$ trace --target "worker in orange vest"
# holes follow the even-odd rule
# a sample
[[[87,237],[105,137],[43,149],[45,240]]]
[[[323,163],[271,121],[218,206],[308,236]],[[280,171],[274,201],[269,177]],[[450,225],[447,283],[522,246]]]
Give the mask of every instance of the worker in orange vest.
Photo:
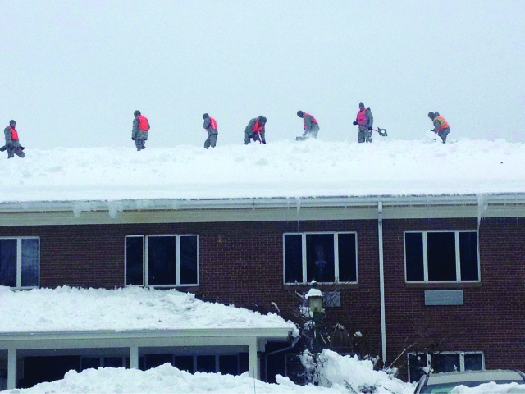
[[[203,116],[204,121],[203,124],[203,128],[208,131],[208,137],[204,143],[204,148],[208,149],[211,145],[212,149],[216,146],[218,133],[217,125],[217,121],[213,118],[207,113],[204,113]]]
[[[316,119],[313,115],[309,114],[302,111],[298,111],[297,114],[298,117],[303,118],[304,128],[304,132],[302,137],[296,137],[296,140],[302,140],[312,138],[316,139],[318,132],[320,128]]]
[[[432,131],[440,136],[444,145],[448,135],[450,132],[450,126],[443,116],[440,115],[439,112],[430,112],[429,111],[428,116],[432,121],[434,125],[434,129]]]
[[[135,118],[133,122],[132,135],[132,140],[134,140],[138,152],[139,151],[145,148],[145,142],[148,138],[148,132],[150,128],[149,122],[147,118],[141,115],[140,111],[136,110],[134,113]]]
[[[25,157],[25,153],[23,151],[25,148],[21,146],[19,140],[18,133],[16,129],[16,121],[11,120],[9,126],[6,127],[4,131],[6,143],[0,150],[1,151],[7,150],[7,159],[14,157],[15,154],[20,157]]]
[[[249,144],[253,139],[253,143],[257,141],[261,144],[266,144],[265,133],[265,126],[267,122],[267,118],[264,116],[259,116],[256,118],[251,119],[245,129],[244,144]]]

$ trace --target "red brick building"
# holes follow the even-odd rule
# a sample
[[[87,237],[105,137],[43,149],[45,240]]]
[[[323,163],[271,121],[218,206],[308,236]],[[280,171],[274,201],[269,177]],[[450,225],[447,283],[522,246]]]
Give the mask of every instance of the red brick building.
[[[463,196],[386,196],[303,199],[299,202],[287,199],[255,199],[178,201],[160,200],[149,203],[147,209],[140,208],[140,201],[122,201],[116,216],[105,202],[92,202],[88,211],[79,210],[80,202],[0,204],[1,284],[17,289],[66,285],[88,287],[152,286],[158,288],[173,288],[194,293],[201,298],[266,312],[279,310],[284,318],[293,320],[298,307],[296,292],[306,293],[312,280],[317,280],[325,294],[334,291],[335,300],[326,306],[326,325],[340,323],[351,333],[358,331],[364,335],[359,341],[362,352],[380,356],[385,363],[401,367],[402,377],[418,378],[417,367],[429,363],[437,370],[511,368],[525,369],[525,265],[522,257],[525,250],[525,195]],[[272,380],[272,373],[286,373],[284,352],[268,355],[289,345],[272,343],[258,351],[262,377]],[[7,256],[10,252],[17,257],[15,271],[8,269]],[[7,362],[0,342],[0,372]]]

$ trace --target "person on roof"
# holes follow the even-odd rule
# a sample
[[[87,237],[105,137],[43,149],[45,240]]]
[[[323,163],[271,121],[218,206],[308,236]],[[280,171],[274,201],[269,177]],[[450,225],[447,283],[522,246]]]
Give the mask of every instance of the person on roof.
[[[430,112],[429,111],[428,116],[432,121],[434,126],[433,132],[437,134],[442,140],[443,144],[445,144],[446,139],[448,135],[450,132],[450,126],[443,116],[439,115],[439,113],[434,112]]]
[[[352,124],[358,126],[358,143],[372,142],[372,131],[373,117],[370,108],[365,108],[364,104],[361,101],[359,104],[359,110],[356,119]]]
[[[267,118],[263,116],[259,116],[256,118],[251,119],[245,129],[244,144],[249,144],[253,138],[253,142],[258,141],[263,144],[266,144],[265,133],[265,126],[267,122]]]
[[[6,142],[4,146],[0,148],[0,152],[1,151],[7,150],[7,158],[13,158],[15,154],[20,157],[25,157],[25,153],[23,151],[25,148],[21,146],[19,141],[18,132],[16,129],[16,121],[11,120],[8,126],[5,128],[4,133]]]
[[[203,127],[208,133],[208,137],[204,143],[204,148],[208,149],[211,145],[212,149],[216,146],[218,134],[217,121],[207,113],[203,113]]]
[[[138,151],[145,149],[145,142],[148,138],[148,132],[150,128],[149,122],[147,118],[141,115],[140,111],[136,110],[134,113],[135,118],[133,122],[132,134],[132,138],[135,142],[135,145]]]
[[[304,130],[303,137],[307,139],[312,138],[316,139],[317,137],[318,132],[320,128],[316,119],[312,114],[306,113],[302,111],[298,111],[297,114],[298,117],[303,118],[304,122]]]

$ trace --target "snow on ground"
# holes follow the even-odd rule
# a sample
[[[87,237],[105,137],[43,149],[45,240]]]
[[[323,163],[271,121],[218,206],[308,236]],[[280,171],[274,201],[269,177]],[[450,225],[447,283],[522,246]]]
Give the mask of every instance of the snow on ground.
[[[121,368],[111,368],[89,369],[79,373],[70,370],[61,381],[41,383],[29,389],[13,390],[9,393],[31,394],[50,393],[65,393],[101,394],[110,393],[209,393],[213,394],[224,393],[234,394],[259,393],[291,394],[298,393],[313,394],[317,393],[321,394],[360,393],[366,387],[376,386],[378,394],[407,394],[413,391],[414,386],[391,377],[383,372],[373,371],[370,361],[359,361],[348,356],[343,357],[333,352],[324,350],[322,357],[326,361],[321,372],[321,378],[325,384],[332,387],[314,386],[298,386],[285,377],[277,377],[277,384],[271,384],[249,378],[247,373],[240,376],[222,375],[218,373],[197,373],[193,375],[166,364],[146,371],[133,370]]]
[[[326,142],[321,139],[301,142],[291,141],[272,141],[270,136],[268,145],[220,145],[220,134],[217,148],[208,150],[192,146],[179,146],[175,148],[148,148],[138,153],[134,148],[53,149],[43,150],[27,147],[25,159],[15,158],[5,161],[2,166],[2,187],[0,193],[0,202],[15,201],[155,199],[205,199],[220,198],[348,196],[391,194],[396,195],[419,194],[472,194],[525,192],[525,167],[521,164],[525,153],[525,144],[509,143],[503,140],[451,140],[451,144],[429,143],[431,139],[419,140],[393,140],[375,135],[373,144],[359,144],[346,141]]]
[[[184,329],[239,328],[259,328],[290,327],[298,334],[295,324],[272,313],[265,315],[242,308],[206,302],[196,299],[193,294],[172,290],[158,290],[130,287],[114,290],[61,287],[54,289],[35,289],[27,291],[11,291],[8,287],[0,286],[0,316],[9,316],[9,319],[0,319],[0,332],[41,331],[143,330]]]

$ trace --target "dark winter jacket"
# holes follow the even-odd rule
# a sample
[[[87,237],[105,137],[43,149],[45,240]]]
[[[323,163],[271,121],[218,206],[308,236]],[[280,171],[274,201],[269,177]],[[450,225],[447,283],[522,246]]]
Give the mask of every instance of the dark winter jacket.
[[[138,139],[142,139],[147,140],[148,138],[148,131],[150,129],[149,120],[148,121],[148,130],[141,130],[139,128],[139,120],[136,116],[133,122],[132,134],[132,138],[133,140]]]
[[[203,128],[207,130],[209,135],[218,134],[218,132],[217,130],[212,128],[211,124],[211,120],[210,117],[206,117],[208,118],[205,118],[203,124]]]
[[[373,127],[373,116],[370,108],[367,108],[366,111],[367,123],[367,127]]]
[[[254,133],[253,132],[253,130],[252,130],[255,124],[258,119],[259,118],[255,118],[251,119],[245,129],[245,133],[248,134]],[[265,125],[263,125],[263,128],[261,132],[262,134],[262,131],[265,131]]]
[[[9,148],[9,147],[16,148],[21,146],[19,140],[13,140],[11,137],[11,131],[10,126],[7,126],[4,130],[5,139],[6,143],[2,148],[1,146],[2,150],[3,151]]]
[[[305,115],[304,118],[304,122],[306,127],[304,132],[305,134],[309,133],[313,131],[319,131],[320,129],[319,125],[318,124],[314,122],[314,120],[313,116],[309,115]]]

